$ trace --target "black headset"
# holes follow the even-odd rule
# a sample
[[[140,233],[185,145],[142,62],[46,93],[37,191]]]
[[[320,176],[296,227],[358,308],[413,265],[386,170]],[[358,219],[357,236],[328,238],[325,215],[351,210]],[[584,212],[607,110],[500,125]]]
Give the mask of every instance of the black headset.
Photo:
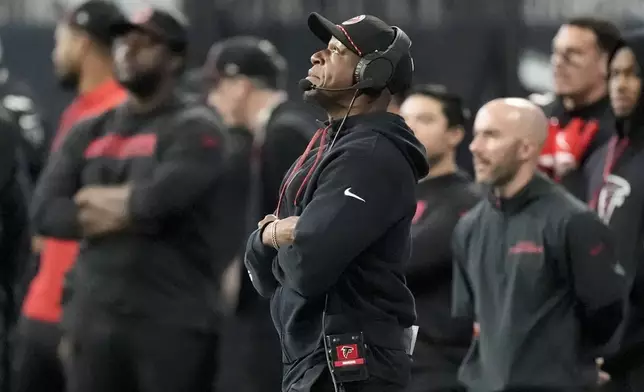
[[[354,80],[356,84],[368,86],[364,88],[376,90],[384,90],[394,75],[396,68],[403,56],[409,54],[412,42],[402,29],[394,26],[393,29],[395,34],[395,38],[388,48],[383,52],[377,51],[367,54],[360,59],[354,71]],[[414,68],[412,59],[412,69]]]

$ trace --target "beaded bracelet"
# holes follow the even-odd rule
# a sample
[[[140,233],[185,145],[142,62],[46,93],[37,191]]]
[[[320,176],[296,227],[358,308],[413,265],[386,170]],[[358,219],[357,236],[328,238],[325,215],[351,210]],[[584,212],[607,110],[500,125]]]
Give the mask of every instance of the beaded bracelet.
[[[279,249],[280,247],[277,241],[277,224],[279,221],[280,220],[276,220],[272,222],[273,224],[271,234],[272,245],[275,249]]]

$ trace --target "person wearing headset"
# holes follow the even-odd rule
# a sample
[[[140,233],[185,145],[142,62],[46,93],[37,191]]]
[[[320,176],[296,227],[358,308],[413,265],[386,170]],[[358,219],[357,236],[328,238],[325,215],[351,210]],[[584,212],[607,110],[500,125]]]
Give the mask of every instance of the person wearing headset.
[[[416,206],[415,191],[417,181],[428,174],[426,151],[400,116],[386,112],[392,95],[410,86],[414,66],[410,53],[411,42],[404,32],[372,16],[358,16],[337,25],[314,12],[308,19],[309,29],[328,46],[312,55],[308,77],[300,82],[306,101],[317,104],[327,112],[329,119],[318,131],[305,151],[285,176],[274,215],[267,215],[251,235],[247,244],[245,263],[254,286],[261,296],[271,297],[271,313],[281,340],[284,369],[282,391],[385,391],[403,391],[409,382],[416,315],[413,296],[405,284],[404,267],[410,255],[410,229]]]

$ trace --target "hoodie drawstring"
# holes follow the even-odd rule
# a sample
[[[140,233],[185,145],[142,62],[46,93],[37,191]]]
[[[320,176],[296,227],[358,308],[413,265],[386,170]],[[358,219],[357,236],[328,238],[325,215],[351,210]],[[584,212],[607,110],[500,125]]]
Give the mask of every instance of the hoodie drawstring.
[[[321,138],[320,147],[316,155],[316,158],[312,166],[309,170],[306,176],[296,194],[294,201],[295,206],[299,196],[319,162],[322,156],[323,151],[326,145],[326,140],[327,132],[330,127],[330,125],[325,128],[318,129],[297,162],[286,181],[282,185],[279,195],[278,204],[274,215],[279,216],[281,204],[287,190],[297,173],[301,168],[308,157],[316,142]]]

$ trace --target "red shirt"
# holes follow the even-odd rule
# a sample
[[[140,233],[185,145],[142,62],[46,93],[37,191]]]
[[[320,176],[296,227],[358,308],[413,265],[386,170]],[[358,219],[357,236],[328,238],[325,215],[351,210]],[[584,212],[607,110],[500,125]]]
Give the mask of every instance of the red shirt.
[[[62,311],[60,303],[63,283],[65,275],[74,262],[78,252],[78,243],[74,241],[63,240],[52,238],[45,238],[43,243],[38,274],[32,281],[23,305],[22,314],[31,319],[49,322],[59,322]],[[52,144],[52,151],[57,150],[69,131],[76,124],[84,119],[98,115],[121,104],[127,96],[127,92],[113,80],[109,80],[91,91],[77,97],[67,108],[61,116],[59,128]]]

